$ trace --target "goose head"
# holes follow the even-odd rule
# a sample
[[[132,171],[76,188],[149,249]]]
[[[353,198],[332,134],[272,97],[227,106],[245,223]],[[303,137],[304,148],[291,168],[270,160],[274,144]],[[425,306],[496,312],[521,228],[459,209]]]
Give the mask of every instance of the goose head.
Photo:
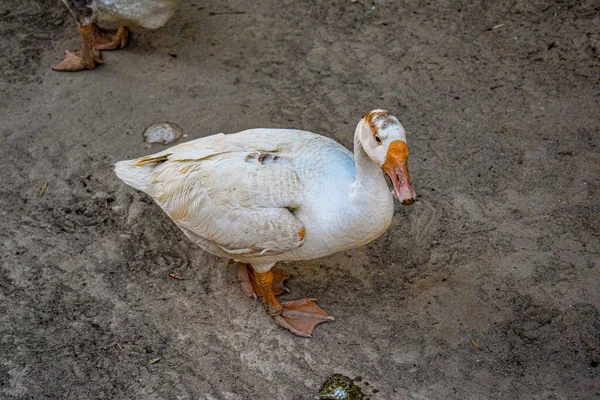
[[[357,127],[357,134],[363,149],[370,158],[382,168],[391,180],[398,198],[403,205],[410,205],[415,201],[416,195],[410,180],[407,163],[409,153],[406,141],[405,132],[403,127],[397,118],[387,111],[383,110],[373,110],[363,116]]]

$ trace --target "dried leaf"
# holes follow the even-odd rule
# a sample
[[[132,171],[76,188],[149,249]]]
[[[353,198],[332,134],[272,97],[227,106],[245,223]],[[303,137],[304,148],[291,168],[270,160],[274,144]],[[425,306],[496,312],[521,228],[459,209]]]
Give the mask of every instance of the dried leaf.
[[[470,340],[471,344],[476,348],[481,351],[482,351],[482,349],[478,344],[478,343],[473,340]]]
[[[45,182],[40,191],[38,197],[42,197],[44,194],[47,188],[48,184],[48,182]]]

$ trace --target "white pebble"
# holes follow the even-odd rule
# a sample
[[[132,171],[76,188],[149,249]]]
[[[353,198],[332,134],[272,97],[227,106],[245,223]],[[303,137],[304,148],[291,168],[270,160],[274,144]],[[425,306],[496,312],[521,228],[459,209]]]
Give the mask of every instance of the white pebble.
[[[143,133],[144,141],[149,144],[153,144],[157,143],[164,144],[168,144],[178,139],[182,136],[182,132],[181,128],[174,124],[166,122],[161,122],[150,125]]]

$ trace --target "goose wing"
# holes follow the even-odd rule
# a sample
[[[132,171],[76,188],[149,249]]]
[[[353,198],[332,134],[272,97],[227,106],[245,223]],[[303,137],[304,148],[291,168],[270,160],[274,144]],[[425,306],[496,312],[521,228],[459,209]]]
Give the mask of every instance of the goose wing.
[[[289,158],[280,154],[276,148],[263,146],[262,150],[254,150],[234,142],[226,146],[224,134],[220,139],[213,137],[183,144],[154,155],[122,163],[117,163],[116,172],[127,183],[148,193],[186,234],[197,242],[210,242],[233,257],[238,254],[255,256],[281,253],[302,246],[304,236],[304,226],[294,215],[294,211],[303,204],[304,186]]]

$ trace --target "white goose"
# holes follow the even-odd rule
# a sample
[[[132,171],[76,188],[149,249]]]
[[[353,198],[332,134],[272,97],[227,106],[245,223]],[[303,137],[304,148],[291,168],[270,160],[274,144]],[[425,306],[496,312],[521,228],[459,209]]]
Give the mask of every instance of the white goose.
[[[355,130],[354,154],[333,140],[311,132],[287,129],[252,129],[229,135],[217,134],[178,145],[150,156],[115,163],[115,173],[127,184],[150,195],[191,240],[208,252],[244,263],[238,270],[243,289],[248,295],[263,296],[268,313],[281,326],[300,336],[310,337],[317,323],[333,320],[311,298],[282,303],[274,296],[286,290],[282,282],[291,275],[272,267],[277,263],[312,259],[366,244],[379,237],[390,225],[394,213],[393,198],[381,170],[385,171],[392,180],[398,199],[405,205],[413,204],[415,197],[407,167],[408,150],[404,130],[398,119],[385,110],[374,110],[362,117]]]
[[[174,13],[178,0],[62,0],[77,21],[82,41],[81,49],[75,52],[67,51],[65,59],[52,68],[57,71],[76,71],[95,68],[96,64],[102,64],[100,50],[111,50],[125,47],[128,42],[129,31],[126,25],[135,25],[150,29],[155,29],[163,26]],[[96,25],[98,21],[106,23],[117,23],[122,24],[116,32],[103,29]]]

